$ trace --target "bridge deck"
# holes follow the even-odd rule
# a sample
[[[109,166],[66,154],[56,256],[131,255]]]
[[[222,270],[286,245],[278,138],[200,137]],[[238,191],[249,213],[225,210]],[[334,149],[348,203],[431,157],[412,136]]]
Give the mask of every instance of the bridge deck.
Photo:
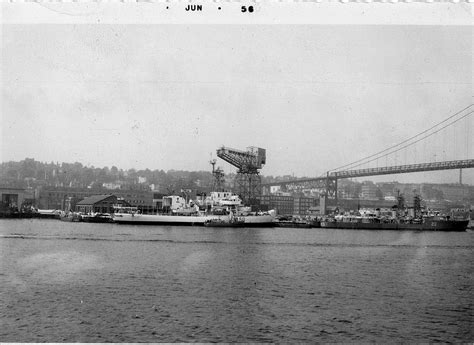
[[[415,164],[407,165],[393,166],[374,168],[353,170],[339,171],[330,174],[330,177],[341,178],[349,178],[380,175],[405,173],[426,171],[445,170],[453,169],[470,168],[474,168],[474,159],[469,159],[467,160],[446,161],[440,162]]]
[[[282,186],[304,184],[313,182],[322,187],[323,187],[328,178],[332,180],[347,178],[354,178],[358,177],[371,176],[417,172],[443,170],[455,169],[474,168],[474,159],[469,159],[465,160],[459,160],[428,163],[413,164],[409,165],[389,166],[385,167],[362,169],[331,172],[328,177],[324,177],[310,178],[273,183],[262,184],[262,186]]]

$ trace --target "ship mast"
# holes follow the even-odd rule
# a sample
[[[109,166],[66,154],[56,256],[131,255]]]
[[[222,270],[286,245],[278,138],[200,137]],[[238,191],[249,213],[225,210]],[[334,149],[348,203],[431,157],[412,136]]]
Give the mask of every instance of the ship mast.
[[[215,168],[216,160],[217,159],[212,159],[211,158],[210,163],[212,165],[213,183],[213,191],[224,191],[225,176],[223,170],[219,167]]]

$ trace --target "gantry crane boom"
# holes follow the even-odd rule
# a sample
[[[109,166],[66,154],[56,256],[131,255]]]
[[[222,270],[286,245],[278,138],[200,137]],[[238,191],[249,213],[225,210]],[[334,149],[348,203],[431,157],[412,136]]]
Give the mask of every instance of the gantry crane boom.
[[[261,148],[253,147],[248,147],[246,151],[225,147],[223,146],[217,150],[217,156],[237,168],[237,174],[235,180],[234,187],[244,201],[249,204],[255,204],[257,197],[259,197],[261,193],[261,179],[259,175],[259,171],[266,162],[266,150]]]
[[[258,173],[258,170],[261,169],[266,162],[266,153],[265,149],[253,147],[248,147],[246,151],[239,150],[222,146],[221,148],[217,150],[217,156],[222,159],[234,166],[238,168],[240,172],[245,173]]]

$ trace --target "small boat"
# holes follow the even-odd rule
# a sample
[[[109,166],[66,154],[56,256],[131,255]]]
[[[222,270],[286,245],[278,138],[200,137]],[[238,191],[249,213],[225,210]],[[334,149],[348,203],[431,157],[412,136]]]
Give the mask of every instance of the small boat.
[[[60,211],[55,209],[38,209],[36,212],[35,216],[38,218],[54,219],[58,219],[60,215]]]
[[[316,219],[303,219],[299,217],[291,216],[287,217],[283,216],[278,218],[277,218],[274,223],[275,227],[292,228],[315,228],[320,227],[320,222]]]
[[[78,222],[82,221],[82,216],[80,213],[74,212],[62,212],[59,217],[59,218],[61,221],[72,222]]]
[[[283,221],[275,221],[274,223],[275,227],[292,228],[312,228],[312,227],[311,223],[302,221],[285,221],[281,220]]]
[[[82,215],[82,221],[86,222],[95,223],[109,223],[113,222],[113,219],[111,215],[107,213],[90,213],[92,214]]]

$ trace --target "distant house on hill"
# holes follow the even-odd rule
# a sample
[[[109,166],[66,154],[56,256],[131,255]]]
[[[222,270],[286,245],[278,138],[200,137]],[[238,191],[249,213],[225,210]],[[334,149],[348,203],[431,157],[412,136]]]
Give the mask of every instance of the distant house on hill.
[[[113,195],[96,195],[87,197],[76,204],[76,211],[83,213],[95,212],[106,213],[113,213],[113,205],[117,203],[117,196]]]

